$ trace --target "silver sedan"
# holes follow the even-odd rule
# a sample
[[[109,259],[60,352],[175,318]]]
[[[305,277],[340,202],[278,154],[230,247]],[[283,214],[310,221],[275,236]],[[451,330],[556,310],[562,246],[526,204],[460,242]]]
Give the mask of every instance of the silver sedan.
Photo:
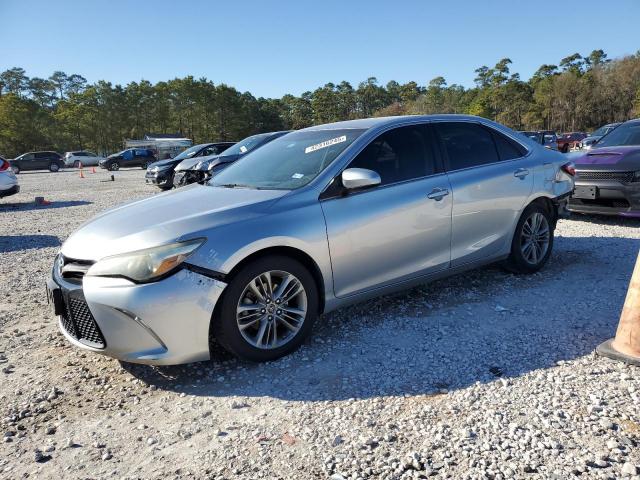
[[[255,361],[270,361],[297,349],[308,336],[317,317],[338,307],[501,260],[510,271],[527,274],[540,270],[551,256],[555,224],[574,185],[574,168],[561,154],[547,149],[501,125],[477,117],[453,115],[362,119],[312,127],[286,134],[236,162],[204,185],[197,184],[119,207],[99,215],[70,236],[62,247],[47,283],[62,332],[76,346],[127,361],[154,364],[175,364],[209,359],[211,345],[221,346],[239,357]]]

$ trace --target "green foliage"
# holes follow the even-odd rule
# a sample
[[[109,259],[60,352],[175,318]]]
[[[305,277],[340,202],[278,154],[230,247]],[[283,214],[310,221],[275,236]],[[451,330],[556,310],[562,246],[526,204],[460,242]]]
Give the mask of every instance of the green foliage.
[[[47,79],[27,76],[24,69],[16,67],[0,73],[0,154],[12,157],[25,151],[45,148],[58,150],[87,149],[108,153],[121,149],[126,138],[139,138],[148,132],[178,133],[197,142],[240,139],[250,134],[285,129],[298,129],[321,123],[374,116],[411,114],[464,113],[486,117],[517,129],[589,130],[609,122],[626,120],[640,113],[640,53],[611,61],[603,50],[595,50],[585,57],[576,53],[561,59],[557,65],[543,64],[527,82],[510,71],[512,62],[509,58],[500,59],[493,67],[482,66],[476,69],[475,87],[468,89],[456,84],[448,85],[444,77],[438,76],[423,87],[412,81],[402,84],[393,80],[381,86],[373,76],[353,87],[349,82],[330,83],[298,96],[286,95],[279,99],[256,98],[248,92],[240,92],[230,86],[192,77],[178,78],[153,84],[145,80],[122,86],[103,81],[90,84],[80,75],[56,71]]]

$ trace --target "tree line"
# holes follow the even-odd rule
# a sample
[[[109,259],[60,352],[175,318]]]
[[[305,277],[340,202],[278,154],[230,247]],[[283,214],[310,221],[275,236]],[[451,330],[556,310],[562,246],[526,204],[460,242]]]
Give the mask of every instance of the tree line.
[[[601,50],[595,50],[586,56],[575,53],[560,60],[557,64],[544,64],[526,81],[510,70],[510,58],[501,59],[492,67],[482,66],[476,69],[475,85],[469,88],[449,83],[440,75],[422,86],[413,81],[402,84],[393,80],[382,86],[374,76],[354,87],[348,82],[330,83],[298,96],[288,94],[279,99],[257,97],[224,84],[215,84],[208,79],[189,76],[153,84],[145,80],[124,86],[103,81],[90,84],[80,75],[56,71],[48,78],[28,77],[24,69],[16,67],[0,73],[0,154],[11,157],[30,150],[93,150],[104,154],[122,149],[125,138],[140,138],[147,132],[178,133],[197,142],[240,139],[254,133],[287,129],[297,129],[321,123],[374,116],[410,114],[463,113],[486,117],[520,130],[552,130],[561,131],[592,130],[603,124],[632,118],[640,113],[640,53],[612,60]]]

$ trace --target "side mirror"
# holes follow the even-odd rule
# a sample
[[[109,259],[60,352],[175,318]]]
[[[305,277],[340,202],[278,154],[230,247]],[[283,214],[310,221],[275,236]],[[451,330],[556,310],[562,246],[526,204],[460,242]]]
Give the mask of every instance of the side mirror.
[[[343,186],[348,190],[360,189],[381,184],[381,178],[379,174],[373,170],[358,168],[349,168],[342,172],[341,178]]]

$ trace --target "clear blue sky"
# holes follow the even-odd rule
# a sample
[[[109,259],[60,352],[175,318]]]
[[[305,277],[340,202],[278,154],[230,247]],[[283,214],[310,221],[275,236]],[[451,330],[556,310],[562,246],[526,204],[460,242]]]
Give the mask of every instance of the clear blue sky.
[[[451,84],[473,85],[474,71],[480,65],[493,66],[500,58],[509,57],[513,62],[512,70],[526,79],[543,63],[558,63],[561,58],[575,52],[585,55],[600,47],[612,58],[634,53],[640,49],[640,0],[570,0],[558,1],[536,0],[358,1],[257,1],[229,0],[222,1],[24,0],[0,0],[0,70],[20,65],[31,76],[47,77],[55,70],[81,74],[91,82],[102,79],[121,84],[146,79],[152,82],[191,75],[230,85],[258,96],[279,97],[286,93],[300,94],[329,82],[349,81],[354,85],[372,75],[382,83],[393,79],[402,82],[413,80],[422,85],[440,74]]]

